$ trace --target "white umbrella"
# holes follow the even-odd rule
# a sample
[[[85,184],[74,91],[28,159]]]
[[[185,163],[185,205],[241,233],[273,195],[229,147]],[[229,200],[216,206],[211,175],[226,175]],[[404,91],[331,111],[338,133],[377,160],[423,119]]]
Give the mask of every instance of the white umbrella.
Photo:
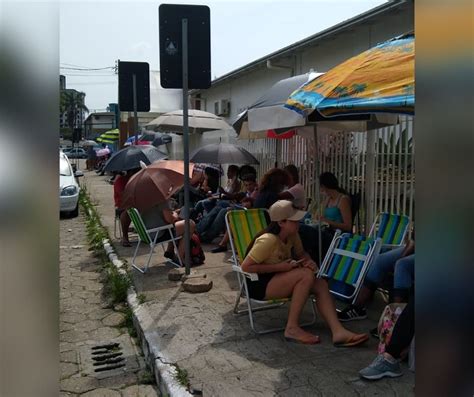
[[[201,133],[214,130],[233,130],[232,126],[228,124],[221,118],[211,113],[193,109],[189,109],[189,119],[188,117],[189,128],[191,133]],[[172,112],[166,113],[153,120],[146,125],[151,128],[156,131],[171,132],[181,134],[183,133],[183,110],[177,110]]]

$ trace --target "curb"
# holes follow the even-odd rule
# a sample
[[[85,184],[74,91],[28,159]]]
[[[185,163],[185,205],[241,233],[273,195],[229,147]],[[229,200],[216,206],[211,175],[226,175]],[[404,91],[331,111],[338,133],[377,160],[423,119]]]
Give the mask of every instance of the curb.
[[[133,285],[128,289],[127,296],[127,302],[133,313],[133,320],[146,362],[151,369],[154,375],[156,383],[160,391],[161,395],[175,397],[192,397],[193,395],[182,385],[176,380],[177,372],[175,367],[171,364],[164,362],[159,353],[151,344],[150,332],[143,329],[141,325],[150,317],[146,309],[138,303],[137,295]],[[123,261],[119,259],[108,239],[103,239],[103,247],[109,259],[121,274],[127,274]]]

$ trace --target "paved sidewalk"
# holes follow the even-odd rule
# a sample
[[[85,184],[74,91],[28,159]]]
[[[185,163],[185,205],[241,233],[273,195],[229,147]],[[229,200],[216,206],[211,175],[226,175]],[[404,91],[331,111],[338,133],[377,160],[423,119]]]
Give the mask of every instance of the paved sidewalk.
[[[100,280],[100,264],[88,249],[84,219],[82,215],[74,219],[60,219],[60,384],[61,396],[114,397],[154,397],[158,395],[154,386],[139,384],[140,380],[147,374],[143,358],[139,356],[139,350],[124,328],[117,327],[125,320],[122,314],[106,308],[101,297],[102,284]]]
[[[197,269],[212,279],[214,285],[210,292],[199,294],[192,294],[182,291],[179,282],[168,281],[167,273],[171,267],[165,264],[162,254],[158,248],[146,275],[133,271],[133,277],[137,293],[146,295],[146,302],[140,306],[146,311],[141,326],[152,349],[158,352],[164,362],[175,363],[187,371],[191,388],[202,391],[205,396],[295,396],[336,395],[341,396],[362,395],[413,396],[414,376],[403,363],[404,376],[397,379],[386,379],[376,382],[366,382],[359,379],[358,371],[372,361],[375,356],[377,341],[372,337],[367,346],[356,348],[337,348],[332,345],[329,331],[320,319],[311,330],[321,336],[322,344],[314,346],[297,345],[285,342],[282,332],[259,336],[251,333],[247,316],[235,316],[232,311],[237,289],[237,281],[228,260],[230,253],[211,254],[210,247],[205,245],[206,263]],[[114,220],[113,195],[112,186],[94,172],[86,172],[83,181],[87,188],[113,241]],[[375,326],[383,306],[379,302],[372,307],[367,320],[352,322],[347,325],[349,329],[359,332],[366,332]],[[267,324],[284,325],[287,317],[287,308],[258,313],[257,318]],[[135,247],[123,248],[116,240],[115,248],[118,255],[130,263]],[[146,248],[139,259],[144,261]]]

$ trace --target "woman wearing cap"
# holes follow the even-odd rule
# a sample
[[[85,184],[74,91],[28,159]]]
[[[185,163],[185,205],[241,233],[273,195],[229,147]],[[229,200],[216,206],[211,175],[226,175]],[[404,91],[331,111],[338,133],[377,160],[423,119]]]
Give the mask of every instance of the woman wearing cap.
[[[315,294],[318,311],[331,330],[333,343],[337,346],[356,346],[368,340],[368,334],[356,334],[344,328],[338,320],[334,303],[325,280],[314,277],[318,266],[304,251],[298,233],[299,221],[304,217],[305,212],[294,208],[291,202],[286,200],[279,200],[271,206],[269,210],[271,221],[267,228],[257,235],[248,248],[246,257],[242,264],[242,271],[259,274],[258,281],[246,280],[250,297],[260,300],[278,299],[291,297],[291,302],[288,319],[284,334],[286,340],[306,344],[315,344],[320,342],[319,337],[303,330],[299,325],[299,317],[310,293]],[[292,250],[295,255],[292,259]]]

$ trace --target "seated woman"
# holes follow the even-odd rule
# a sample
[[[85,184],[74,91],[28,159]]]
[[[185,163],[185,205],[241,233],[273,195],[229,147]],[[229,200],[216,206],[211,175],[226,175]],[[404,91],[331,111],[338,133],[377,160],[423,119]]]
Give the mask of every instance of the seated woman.
[[[260,184],[254,203],[254,208],[264,208],[268,209],[274,203],[279,199],[279,195],[289,183],[289,174],[285,170],[277,168],[273,168],[268,171],[263,177]]]
[[[204,195],[204,197],[214,194],[218,191],[219,185],[219,171],[212,167],[206,167],[204,171],[204,179],[202,183],[198,188]],[[205,210],[208,211],[213,208],[215,201],[211,200],[208,198],[204,198],[197,202],[194,208],[191,209],[191,219],[196,220]]]
[[[304,210],[306,206],[306,196],[305,191],[303,185],[299,181],[299,173],[297,167],[291,163],[283,168],[289,174],[288,188],[279,194],[279,199],[289,200],[293,202],[294,206],[302,210]]]
[[[317,264],[304,252],[302,244],[298,234],[299,221],[304,217],[305,212],[294,208],[291,202],[286,200],[280,200],[273,204],[269,210],[271,222],[265,230],[258,234],[247,250],[247,254],[242,264],[242,271],[259,274],[259,279],[255,281],[246,280],[248,286],[250,297],[261,300],[277,299],[291,297],[291,301],[288,319],[284,334],[285,338],[289,341],[307,344],[315,344],[321,342],[319,337],[304,330],[299,325],[299,317],[310,293],[315,294],[317,308],[322,318],[327,322],[332,333],[332,340],[335,346],[356,346],[368,340],[368,334],[356,334],[344,328],[338,320],[334,303],[329,291],[327,281],[316,277]],[[292,259],[292,250],[295,256]]]
[[[319,220],[328,224],[333,235],[336,229],[339,229],[343,232],[352,232],[352,222],[351,199],[343,189],[339,187],[338,181],[334,174],[327,172],[321,174],[319,178],[320,182],[320,189],[323,195],[326,197],[323,203],[323,215]]]
[[[173,224],[175,228],[172,232],[179,236],[184,234],[185,221],[180,219],[177,212],[171,209],[169,201],[165,201],[149,209],[142,212],[141,215],[147,229],[157,228],[166,225]],[[176,262],[177,261],[172,242],[170,242],[165,252],[164,256]],[[184,261],[185,246],[184,245],[184,239],[180,239],[178,245],[178,253],[182,261]],[[169,233],[163,230],[159,232],[156,241],[165,240],[169,238]],[[190,219],[190,234],[194,233],[195,226],[194,222]],[[155,238],[155,234],[150,237]]]

